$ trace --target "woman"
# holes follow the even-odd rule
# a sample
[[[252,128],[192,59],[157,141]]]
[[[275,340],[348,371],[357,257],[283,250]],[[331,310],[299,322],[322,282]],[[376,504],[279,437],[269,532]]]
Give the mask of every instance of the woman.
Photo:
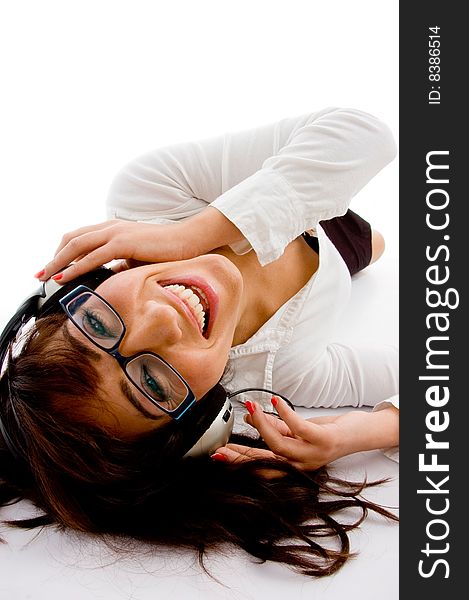
[[[390,514],[357,496],[364,487],[334,480],[323,467],[334,459],[362,450],[397,447],[397,352],[391,347],[358,348],[331,343],[330,332],[350,293],[351,276],[381,255],[384,241],[361,217],[347,210],[351,198],[395,156],[395,144],[389,129],[375,117],[354,109],[329,108],[248,131],[161,149],[138,158],[122,170],[111,187],[108,203],[110,220],[65,234],[53,260],[36,274],[41,281],[53,280],[63,286],[60,301],[37,321],[20,349],[10,348],[0,383],[2,428],[1,503],[26,496],[45,512],[43,517],[20,522],[21,527],[53,522],[97,533],[130,535],[138,539],[197,548],[201,559],[206,548],[225,542],[235,543],[257,557],[283,562],[310,575],[327,575],[341,566],[349,554],[347,531],[332,515],[348,505],[362,509],[361,521],[369,509]],[[247,397],[247,424],[258,431],[265,442],[237,434],[202,455],[191,455],[194,445],[225,405],[226,393],[248,388],[272,389],[298,406],[374,406],[374,412],[351,411],[336,417],[302,419],[277,395],[271,400],[281,419],[265,414],[262,406]],[[342,547],[337,551],[325,549],[314,538],[337,535]],[[95,268],[119,258],[114,274],[96,275]],[[301,539],[303,545],[285,546],[285,538]],[[323,500],[320,492],[336,494],[337,500]]]

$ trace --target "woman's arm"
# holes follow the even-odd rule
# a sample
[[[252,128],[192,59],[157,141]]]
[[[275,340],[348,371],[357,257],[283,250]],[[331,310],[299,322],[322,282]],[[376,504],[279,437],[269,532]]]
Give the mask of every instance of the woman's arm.
[[[53,260],[46,267],[40,279],[46,279],[73,261],[80,263],[64,271],[62,283],[101,264],[120,258],[151,262],[189,258],[229,244],[235,252],[242,254],[254,248],[261,264],[265,265],[277,259],[292,240],[321,221],[345,213],[352,197],[395,156],[396,149],[393,137],[388,127],[373,115],[354,109],[327,108],[321,111],[279,121],[265,126],[199,141],[160,148],[139,157],[121,169],[110,188],[108,199],[108,217],[125,223],[113,221],[87,227],[65,235]],[[147,227],[125,226],[128,221],[142,221]]]
[[[116,259],[121,259],[121,262],[113,267],[116,272],[141,264],[189,259],[208,252],[212,249],[242,240],[242,235],[235,225],[216,209],[209,207],[191,218],[191,223],[186,222],[167,224],[132,222],[115,219],[95,225],[84,227],[65,234],[51,261],[35,276],[44,281],[60,271],[60,284],[64,284],[78,276]]]
[[[231,248],[240,253],[254,248],[262,266],[279,258],[288,244],[308,229],[315,228],[319,221],[326,220],[345,214],[351,200],[396,154],[396,147],[393,136],[388,127],[374,116],[358,110],[346,108],[329,108],[309,117],[294,128],[284,146],[263,162],[262,168],[215,200],[212,205],[235,223],[249,243]]]
[[[352,411],[333,417],[319,417],[306,420],[299,416],[282,400],[278,398],[273,400],[282,421],[264,413],[259,405],[253,402],[246,404],[250,414],[245,420],[257,429],[271,451],[255,449],[233,444],[229,444],[216,450],[217,458],[222,460],[219,455],[229,462],[258,458],[273,457],[286,460],[301,470],[316,469],[337,459],[357,452],[396,447],[399,442],[399,410],[392,405],[375,412]]]
[[[396,148],[393,136],[388,127],[376,117],[356,109],[330,107],[322,110],[244,131],[230,133],[200,141],[169,146],[144,154],[125,166],[115,178],[108,197],[108,217],[151,222],[162,224],[191,218],[210,204],[226,216],[244,236],[242,241],[224,242],[240,255],[254,247],[262,266],[280,257],[288,244],[307,229],[314,228],[318,222],[345,213],[352,197],[396,155]]]
[[[398,349],[391,345],[354,347],[338,344],[330,344],[318,360],[312,361],[307,369],[300,366],[301,377],[295,376],[290,355],[276,358],[272,388],[281,390],[294,404],[309,407],[321,407],[368,406],[373,407],[373,413],[357,410],[332,416],[304,419],[289,408],[285,402],[279,399],[278,412],[284,421],[265,415],[260,406],[254,404],[253,416],[246,416],[246,421],[257,428],[269,447],[271,451],[260,451],[237,445],[230,444],[216,451],[230,461],[266,456],[283,458],[302,468],[315,468],[343,456],[365,450],[382,449],[389,458],[398,462]],[[305,354],[305,365],[309,363],[310,357]],[[302,356],[299,348],[296,361]]]

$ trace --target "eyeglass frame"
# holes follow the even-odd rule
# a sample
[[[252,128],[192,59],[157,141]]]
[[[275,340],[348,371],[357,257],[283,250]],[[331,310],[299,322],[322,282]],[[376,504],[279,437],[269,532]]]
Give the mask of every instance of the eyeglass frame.
[[[132,384],[135,387],[158,408],[175,420],[179,420],[193,405],[197,400],[189,385],[180,373],[162,357],[155,353],[150,351],[143,351],[128,357],[123,356],[118,350],[121,343],[125,336],[127,329],[123,320],[114,307],[94,290],[84,285],[79,285],[74,289],[59,300],[59,304],[67,317],[82,334],[88,339],[98,348],[115,358],[127,378]],[[149,356],[153,356],[166,365],[181,381],[187,389],[187,394],[184,400],[172,411],[168,410],[163,407],[143,389],[139,387],[126,371],[126,366],[132,361],[141,356]],[[72,315],[66,306],[83,292],[87,292],[98,298],[110,309],[120,322],[122,327],[122,332],[119,338],[114,345],[109,348],[105,348],[101,346],[85,331],[76,323]]]

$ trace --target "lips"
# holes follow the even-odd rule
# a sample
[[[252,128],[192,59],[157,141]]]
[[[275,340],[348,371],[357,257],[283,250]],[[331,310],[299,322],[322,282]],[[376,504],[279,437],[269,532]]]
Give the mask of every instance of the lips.
[[[218,295],[209,283],[204,279],[197,276],[183,275],[174,278],[158,282],[160,286],[164,286],[176,284],[180,284],[189,287],[196,287],[201,289],[205,295],[208,301],[208,326],[206,332],[202,336],[208,339],[213,328],[218,310],[219,300]],[[184,307],[185,312],[190,316],[192,322],[196,325],[199,332],[201,333],[199,325],[192,311],[177,295],[170,292],[169,290],[165,290],[166,293],[171,294],[171,298],[176,298],[180,304]]]

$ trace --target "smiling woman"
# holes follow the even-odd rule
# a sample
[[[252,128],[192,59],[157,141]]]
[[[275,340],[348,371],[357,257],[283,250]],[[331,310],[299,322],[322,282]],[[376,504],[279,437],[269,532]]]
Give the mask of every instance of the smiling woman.
[[[108,203],[110,220],[65,234],[52,260],[37,275],[45,287],[26,301],[4,330],[1,340],[0,419],[0,504],[27,497],[43,511],[43,516],[14,522],[21,528],[51,523],[95,533],[125,535],[140,540],[195,548],[202,562],[204,551],[230,542],[259,558],[284,563],[308,575],[327,575],[338,569],[350,555],[347,532],[360,524],[369,509],[396,520],[393,514],[359,496],[365,486],[332,478],[325,466],[333,460],[358,451],[383,448],[395,458],[398,444],[397,349],[389,346],[348,346],[334,342],[330,335],[349,296],[354,275],[381,256],[384,241],[363,218],[347,209],[351,198],[395,156],[395,144],[389,129],[375,117],[355,109],[329,108],[251,130],[161,149],[142,156],[123,168],[111,186]],[[296,406],[373,407],[372,412],[352,410],[332,416],[302,419],[286,401]],[[351,506],[359,510],[355,524],[340,525],[335,514]],[[244,422],[234,424],[235,399],[239,395],[248,412]],[[255,401],[254,388],[270,391],[271,409]],[[331,534],[340,544],[333,550],[319,542]],[[34,325],[22,337],[23,325],[34,317]],[[117,258],[112,270],[101,267]]]

